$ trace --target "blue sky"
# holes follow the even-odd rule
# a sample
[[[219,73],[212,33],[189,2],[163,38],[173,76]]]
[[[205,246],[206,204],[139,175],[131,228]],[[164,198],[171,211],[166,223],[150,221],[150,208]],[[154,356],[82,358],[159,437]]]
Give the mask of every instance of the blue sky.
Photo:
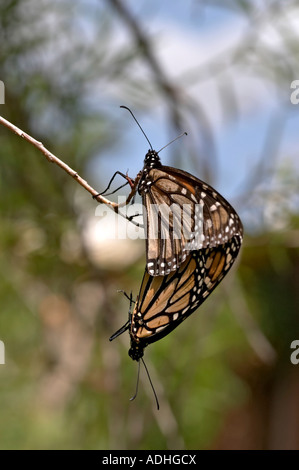
[[[270,153],[266,155],[269,172],[261,173],[260,189],[271,190],[271,165],[281,165],[287,161],[299,169],[298,149],[299,145],[299,108],[290,103],[290,84],[287,80],[279,87],[265,77],[265,73],[253,72],[250,68],[234,67],[225,78],[233,86],[238,112],[235,116],[230,107],[222,108],[219,93],[226,93],[220,78],[207,75],[207,80],[200,81],[188,82],[188,70],[198,66],[205,70],[205,64],[213,57],[220,61],[228,48],[237,46],[248,30],[247,20],[238,12],[219,8],[199,7],[203,2],[189,1],[163,2],[154,0],[150,2],[126,0],[127,4],[138,18],[144,29],[155,45],[154,51],[166,74],[174,85],[204,110],[213,131],[217,161],[216,176],[213,182],[216,189],[227,198],[240,213],[247,233],[253,232],[265,218],[268,228],[284,229],[284,223],[276,217],[277,211],[273,210],[273,204],[267,207],[268,199],[254,191],[246,195],[245,208],[242,193],[249,174],[254,171],[266,147]],[[91,173],[98,174],[99,190],[105,189],[101,185],[107,184],[107,180],[116,170],[127,172],[134,178],[142,168],[144,157],[148,149],[148,144],[127,110],[120,109],[119,105],[129,106],[133,110],[151,142],[154,149],[158,150],[176,136],[169,128],[167,108],[158,95],[145,110],[135,109],[131,102],[124,102],[122,92],[109,83],[100,106],[115,117],[115,134],[122,137],[115,146],[105,150],[91,165]],[[91,220],[87,235],[90,241],[93,236],[95,249],[99,250],[99,238],[102,236],[100,258],[109,252],[109,263],[114,252],[115,262],[119,266],[121,255],[127,251],[117,239],[114,246],[104,244],[106,237],[111,244],[111,234],[104,231],[112,226],[96,217]],[[163,164],[174,165],[172,154],[178,149],[183,156],[187,145],[187,139],[197,139],[200,147],[200,135],[194,135],[195,131],[193,126],[185,129],[189,134],[165,149],[160,155]],[[279,52],[282,46],[280,36],[271,21],[267,19],[260,30],[259,47],[269,46]],[[126,28],[114,13],[115,34],[113,47],[118,48],[130,43],[130,36]],[[274,130],[274,135],[268,133],[273,117],[278,115],[285,116],[284,127]],[[292,22],[282,17],[282,29],[288,26],[292,35],[296,28]],[[186,159],[180,168],[191,172],[186,149]],[[142,76],[148,72],[142,66],[132,72]],[[144,246],[134,243],[137,258]],[[280,131],[278,148],[273,144]],[[202,179],[204,175],[193,173]],[[121,246],[121,254],[116,250]],[[193,5],[193,14],[189,14]],[[289,194],[282,194],[286,199]],[[254,2],[261,5],[265,2]],[[199,150],[198,159],[202,156]],[[205,156],[212,159],[212,155]]]
[[[282,164],[285,159],[297,166],[298,131],[299,125],[299,106],[292,105],[289,100],[291,82],[286,81],[280,89],[265,77],[265,73],[259,74],[255,69],[235,67],[224,77],[233,87],[238,108],[237,116],[231,115],[229,108],[222,108],[219,93],[222,77],[209,77],[203,81],[188,81],[188,71],[199,66],[205,67],[206,63],[214,57],[220,60],[230,47],[235,47],[248,31],[247,17],[238,11],[206,6],[204,2],[188,1],[163,2],[155,0],[150,2],[127,0],[126,4],[140,21],[144,30],[155,44],[154,51],[169,79],[205,112],[212,128],[215,141],[217,168],[217,176],[213,182],[216,188],[234,203],[238,198],[244,182],[250,172],[254,170],[262,154],[271,120],[278,113],[287,116],[282,134],[276,163]],[[129,169],[129,173],[133,178],[143,166],[143,161],[148,145],[129,113],[117,106],[124,104],[132,108],[155,149],[159,149],[176,136],[169,133],[167,111],[159,96],[145,112],[135,110],[129,102],[123,102],[123,98],[115,91],[104,106],[125,125],[125,133],[117,148],[113,148],[102,155],[98,164],[93,165],[92,170],[110,176],[117,170],[125,172]],[[290,33],[295,33],[298,22],[295,16],[290,16],[285,8],[285,14],[275,26],[267,16],[258,31],[260,47],[268,47],[278,52],[283,50],[282,33],[285,27],[289,27]],[[163,164],[173,164],[171,156],[174,151],[173,146],[177,146],[184,154],[185,137],[160,153]],[[116,30],[119,37],[115,37],[115,48],[124,42],[131,40],[127,28],[114,16],[117,26]],[[189,132],[188,138],[199,138],[193,134],[194,129],[180,129]],[[267,4],[261,1],[251,2],[262,7]],[[141,68],[135,73],[147,73]],[[185,170],[190,170],[187,160]]]

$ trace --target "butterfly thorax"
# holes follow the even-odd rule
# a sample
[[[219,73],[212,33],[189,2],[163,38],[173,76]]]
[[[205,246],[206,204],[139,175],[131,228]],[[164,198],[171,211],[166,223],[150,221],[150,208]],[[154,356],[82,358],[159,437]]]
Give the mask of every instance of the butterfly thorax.
[[[151,169],[158,168],[162,166],[159,155],[158,154],[155,150],[149,150],[146,155],[144,161],[144,165],[143,169],[140,174],[140,179],[138,185],[138,191],[141,195],[146,192],[147,192],[148,188],[148,187],[151,183],[151,182],[148,176]]]
[[[150,170],[150,169],[160,167],[161,165],[160,157],[159,157],[158,153],[154,150],[149,150],[146,155],[144,161],[144,169],[146,168]]]

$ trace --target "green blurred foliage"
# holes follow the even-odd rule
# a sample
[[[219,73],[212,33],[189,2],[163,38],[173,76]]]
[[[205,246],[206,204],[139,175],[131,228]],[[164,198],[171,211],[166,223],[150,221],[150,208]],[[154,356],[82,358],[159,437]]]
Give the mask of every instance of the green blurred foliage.
[[[137,294],[144,270],[143,248],[138,259],[116,269],[100,263],[93,258],[84,238],[84,219],[96,209],[90,196],[59,168],[51,164],[36,149],[3,127],[0,131],[1,146],[0,153],[1,226],[0,235],[0,338],[6,345],[6,365],[0,365],[0,449],[174,449],[299,447],[299,428],[289,418],[298,412],[298,369],[290,363],[290,342],[298,337],[299,219],[296,211],[284,211],[284,226],[276,230],[262,227],[258,234],[246,235],[241,260],[224,282],[199,310],[172,334],[148,349],[145,357],[160,400],[161,411],[155,411],[154,398],[143,369],[138,397],[133,403],[128,402],[134,391],[138,367],[127,356],[128,336],[109,343],[108,337],[127,320],[128,301],[116,292],[119,288]],[[157,79],[154,86],[139,81],[129,72],[137,61],[147,62],[149,57],[141,43],[112,52],[109,48],[119,18],[113,1],[103,3],[101,10],[92,2],[87,6],[67,2],[3,0],[0,5],[0,77],[6,85],[6,105],[1,107],[1,115],[42,142],[46,147],[95,185],[88,166],[95,157],[105,160],[105,150],[117,144],[116,133],[120,138],[124,129],[113,126],[114,118],[102,108],[86,103],[86,91],[105,79],[115,87],[121,97],[142,108],[145,97],[156,93],[168,103],[167,86]],[[275,175],[283,190],[292,192],[298,178],[291,167],[288,171],[275,168]],[[251,11],[249,2],[235,2],[229,4],[249,15]],[[180,118],[173,101],[171,105],[172,127],[179,126]],[[268,55],[267,71],[279,74],[275,60]],[[86,24],[94,31],[96,42],[88,39]],[[98,186],[103,187],[110,176],[103,174]],[[266,195],[268,201],[277,196],[274,190]],[[283,430],[287,425],[289,437],[284,439]]]

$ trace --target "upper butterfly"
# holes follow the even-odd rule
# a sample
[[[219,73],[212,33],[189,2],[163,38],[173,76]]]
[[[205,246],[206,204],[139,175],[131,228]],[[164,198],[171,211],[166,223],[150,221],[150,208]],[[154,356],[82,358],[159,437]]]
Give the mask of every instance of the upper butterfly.
[[[229,241],[235,236],[242,236],[243,232],[242,224],[238,215],[228,201],[209,185],[185,171],[161,164],[159,153],[153,149],[145,133],[129,108],[121,106],[129,111],[145,136],[151,148],[147,153],[144,160],[144,166],[134,180],[119,172],[131,186],[131,191],[125,203],[132,201],[137,191],[141,195],[144,208],[143,215],[146,232],[146,253],[147,261],[146,265],[148,272],[151,276],[167,275],[171,272],[177,270],[192,251],[210,247],[215,247]]]

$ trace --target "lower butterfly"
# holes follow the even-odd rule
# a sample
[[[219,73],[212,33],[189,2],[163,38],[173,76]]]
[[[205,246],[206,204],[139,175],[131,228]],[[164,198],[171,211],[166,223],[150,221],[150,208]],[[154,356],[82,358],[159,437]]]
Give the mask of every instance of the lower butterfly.
[[[229,271],[237,257],[243,239],[239,236],[234,236],[230,241],[216,247],[193,251],[176,271],[164,276],[152,276],[145,270],[139,294],[135,303],[133,312],[129,311],[129,318],[126,324],[110,337],[110,342],[125,331],[129,329],[130,342],[129,356],[134,360],[138,361],[142,360],[145,347],[166,336],[196,310],[206,299]]]

